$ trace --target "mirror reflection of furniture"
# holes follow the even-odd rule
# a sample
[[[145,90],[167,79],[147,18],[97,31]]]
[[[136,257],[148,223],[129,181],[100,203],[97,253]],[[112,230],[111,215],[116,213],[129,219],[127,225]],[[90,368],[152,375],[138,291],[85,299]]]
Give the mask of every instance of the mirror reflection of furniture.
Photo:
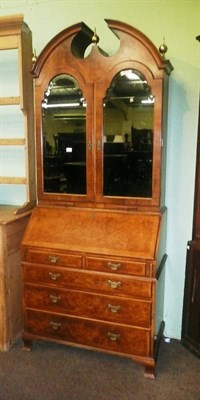
[[[65,74],[60,74],[50,81],[44,95],[42,103],[42,116],[44,135],[45,148],[44,155],[44,192],[86,194],[86,168],[81,164],[86,161],[85,118],[85,111],[86,103],[77,81],[69,75]],[[49,151],[54,157],[54,172],[53,169],[53,161],[50,169],[46,167],[48,163],[46,156]],[[65,186],[63,183],[65,180]]]
[[[115,125],[121,133],[115,134],[113,143],[124,143],[123,156],[124,159],[122,163],[122,151],[119,159],[119,153],[117,153],[119,160],[111,163],[104,159],[104,195],[114,195],[129,197],[151,197],[152,193],[152,172],[153,150],[153,121],[154,105],[155,99],[145,78],[139,71],[131,69],[120,71],[113,79],[107,91],[107,95],[104,99],[104,132],[105,134],[113,129],[113,120],[115,121]],[[138,129],[132,127],[137,124]],[[141,129],[145,124],[147,128]],[[125,150],[127,151],[125,162]],[[117,171],[120,170],[120,177]],[[122,129],[126,129],[125,134]],[[106,151],[105,145],[103,150]],[[105,159],[107,157],[105,152]]]
[[[113,142],[104,142],[104,195],[138,196],[149,197],[152,195],[152,164],[153,160],[152,147],[152,130],[139,130],[134,129],[132,132],[132,139],[131,144],[126,142],[122,140],[122,136],[120,136],[120,140],[114,138]]]
[[[124,167],[124,161],[120,167],[116,160],[111,163],[111,155],[109,163],[104,157],[103,170],[104,180],[104,195],[113,195],[137,197],[150,197],[152,193],[153,123],[153,112],[155,99],[145,78],[139,71],[130,69],[120,71],[112,81],[107,91],[107,96],[103,99],[104,127],[104,138],[109,141],[110,135],[108,132],[113,131],[113,143],[125,143],[126,136],[126,150],[129,146],[132,150],[151,150],[151,154],[144,152],[137,162],[131,162],[131,166]],[[63,173],[68,182],[65,188],[66,193],[86,194],[86,171],[81,164],[76,164],[84,161],[73,156],[69,163],[76,162],[75,166],[65,164],[69,161],[69,153],[73,151],[73,143],[78,141],[76,137],[80,137],[80,147],[83,140],[83,131],[85,133],[86,101],[77,81],[67,74],[61,74],[51,80],[45,92],[42,105],[43,119],[43,125],[45,133],[45,142],[53,152],[59,155],[64,152],[68,152],[67,157],[63,156],[59,157],[60,161],[60,186],[59,183],[59,174],[55,164],[55,173],[47,177],[47,170],[44,170],[44,191],[48,191],[58,193],[63,191],[62,179]],[[125,155],[119,157],[117,152],[118,158],[120,164]],[[121,169],[120,177],[118,175],[117,169]],[[133,123],[137,125],[137,129],[132,126]],[[144,179],[144,175],[148,176],[148,179]],[[121,183],[115,185],[113,181]],[[148,127],[142,129],[145,124]],[[116,130],[121,133],[115,133]]]
[[[98,47],[95,34],[83,23],[68,28],[56,36],[42,52],[34,66],[38,161],[38,203],[23,240],[24,296],[24,310],[25,328],[23,336],[24,346],[29,349],[33,340],[41,339],[70,344],[129,357],[145,366],[145,376],[153,378],[158,351],[164,330],[163,307],[164,266],[166,259],[165,249],[166,211],[164,196],[166,133],[166,111],[168,78],[172,70],[171,64],[163,58],[150,40],[142,33],[130,26],[117,21],[106,20],[108,26],[120,41],[119,51],[111,57]],[[44,190],[44,160],[46,156],[59,160],[60,175],[66,182],[65,191],[48,192]],[[41,144],[41,132],[45,133],[45,139],[52,148],[52,154],[46,155]],[[90,44],[90,54],[84,55]]]

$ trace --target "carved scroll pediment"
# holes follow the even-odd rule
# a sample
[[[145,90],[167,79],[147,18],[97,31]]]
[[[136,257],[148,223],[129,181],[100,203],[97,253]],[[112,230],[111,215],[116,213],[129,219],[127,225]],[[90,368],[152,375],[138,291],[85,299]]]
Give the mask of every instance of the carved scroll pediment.
[[[94,31],[89,28],[86,24],[82,22],[74,25],[62,31],[51,40],[40,54],[33,68],[32,72],[34,77],[37,78],[47,62],[49,64],[52,58],[57,57],[61,52],[66,59],[69,65],[79,66],[82,64],[86,67],[95,69],[98,65],[101,70],[101,73],[105,73],[108,68],[115,64],[127,61],[133,61],[141,62],[143,64],[150,65],[154,74],[156,70],[164,70],[168,73],[171,73],[172,67],[169,61],[164,60],[158,50],[148,37],[137,29],[125,23],[113,20],[106,19],[107,26],[120,41],[119,47],[115,54],[111,56],[98,45],[98,40],[94,43],[93,39],[94,35]],[[85,55],[89,46],[91,47],[88,55]]]

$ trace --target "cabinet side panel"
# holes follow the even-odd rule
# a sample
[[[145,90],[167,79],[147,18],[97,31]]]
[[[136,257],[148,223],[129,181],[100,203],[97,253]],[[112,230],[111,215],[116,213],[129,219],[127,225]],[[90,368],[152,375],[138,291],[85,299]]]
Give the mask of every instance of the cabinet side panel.
[[[5,317],[6,311],[5,313],[6,308],[5,299],[5,279],[4,268],[6,268],[7,257],[6,252],[7,243],[6,239],[5,228],[3,225],[0,225],[0,349],[3,349],[4,347],[5,342],[5,338],[7,334],[7,329],[5,321]]]
[[[20,247],[20,243],[29,218],[22,215],[17,221],[15,216],[11,219],[0,225],[0,350],[8,350],[9,348],[15,341],[22,331],[23,327],[22,310],[22,278],[20,262],[21,260]]]
[[[166,254],[166,240],[167,218],[167,211],[166,209],[162,216],[161,226],[160,233],[158,248],[156,260],[157,264],[157,273],[156,294],[156,298],[155,309],[156,313],[155,324],[155,335],[157,335],[162,321],[163,321],[164,317],[164,309],[165,277],[165,262],[167,257]],[[163,263],[163,268],[162,266]]]
[[[34,116],[33,93],[33,80],[31,75],[32,63],[32,37],[31,33],[22,32],[22,37],[21,61],[22,69],[21,67],[22,78],[22,108],[24,113],[25,125],[25,134],[27,147],[26,156],[26,174],[28,182],[27,183],[27,201],[34,201],[36,197],[36,193],[35,160],[35,148],[34,125]]]

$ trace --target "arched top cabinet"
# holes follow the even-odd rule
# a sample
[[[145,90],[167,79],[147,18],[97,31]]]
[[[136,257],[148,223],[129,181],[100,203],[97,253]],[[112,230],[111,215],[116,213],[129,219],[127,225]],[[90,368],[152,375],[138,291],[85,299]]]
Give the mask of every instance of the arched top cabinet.
[[[165,133],[168,77],[173,69],[170,63],[164,59],[151,41],[140,31],[122,22],[111,20],[106,20],[108,27],[119,39],[119,46],[114,55],[109,56],[98,45],[98,36],[83,23],[76,24],[66,29],[53,38],[39,56],[33,68],[33,75],[35,82],[36,120],[38,179],[38,201],[53,204],[63,203],[107,208],[118,207],[150,208],[158,209],[164,205],[164,197]]]
[[[165,247],[166,209],[164,205],[164,194],[167,90],[168,78],[172,68],[147,37],[137,30],[121,22],[106,20],[108,26],[119,39],[118,49],[111,57],[98,46],[98,36],[82,23],[75,25],[57,35],[45,48],[34,64],[36,125],[38,166],[38,204],[34,211],[22,242],[24,278],[24,310],[25,326],[23,336],[25,346],[29,348],[33,339],[41,339],[77,345],[81,347],[106,351],[111,354],[126,355],[145,366],[145,375],[153,379],[158,349],[164,329],[163,312],[163,291],[164,279],[163,268],[166,260]],[[156,288],[160,276],[161,284]]]

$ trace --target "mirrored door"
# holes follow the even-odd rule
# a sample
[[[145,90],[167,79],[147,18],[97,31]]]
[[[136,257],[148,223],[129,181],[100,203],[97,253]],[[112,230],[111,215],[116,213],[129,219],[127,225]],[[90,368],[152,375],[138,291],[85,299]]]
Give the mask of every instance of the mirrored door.
[[[103,101],[103,130],[104,134],[103,143],[103,196],[134,197],[139,197],[150,198],[152,195],[152,175],[153,153],[153,135],[154,113],[154,105],[155,99],[145,77],[139,71],[131,69],[126,69],[117,74],[112,81]]]
[[[65,74],[60,74],[50,81],[44,95],[41,107],[42,113],[43,152],[43,184],[44,192],[49,193],[78,194],[85,195],[87,186],[86,173],[86,109],[87,105],[82,91],[79,86],[77,81],[72,76]]]

